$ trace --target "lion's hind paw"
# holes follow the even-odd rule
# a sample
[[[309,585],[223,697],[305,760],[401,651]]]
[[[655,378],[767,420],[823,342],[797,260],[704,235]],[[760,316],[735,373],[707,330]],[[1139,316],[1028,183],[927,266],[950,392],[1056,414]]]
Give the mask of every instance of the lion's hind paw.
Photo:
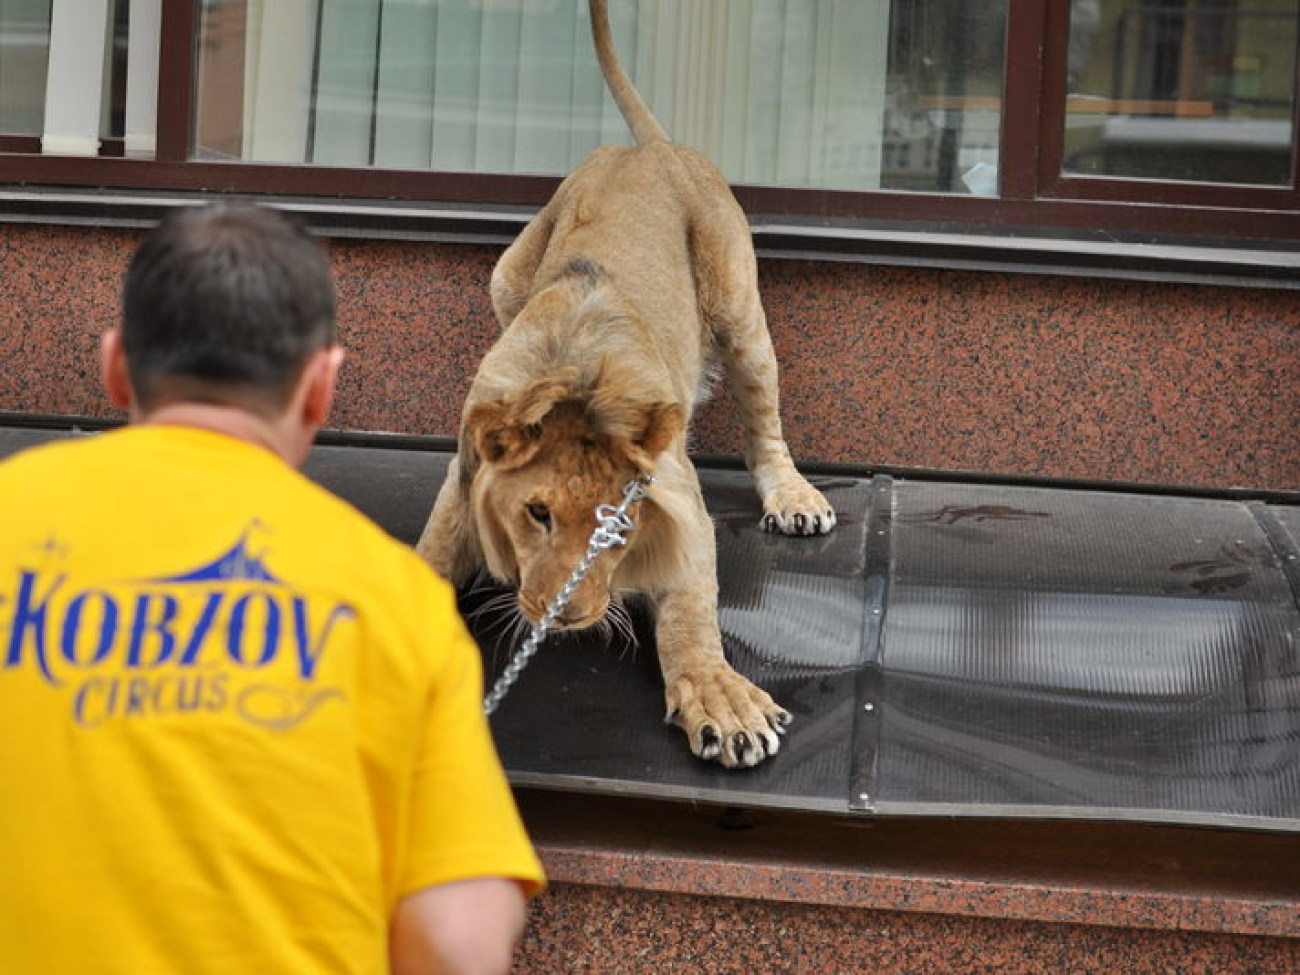
[[[764,512],[761,526],[764,531],[792,536],[816,536],[830,533],[837,523],[834,510],[822,493],[811,485],[798,473],[791,474],[774,483],[759,480]]]
[[[821,511],[810,513],[800,512],[790,513],[785,511],[765,514],[761,523],[763,531],[773,534],[783,534],[793,536],[812,536],[828,534],[836,525],[836,516],[834,510],[828,507]]]

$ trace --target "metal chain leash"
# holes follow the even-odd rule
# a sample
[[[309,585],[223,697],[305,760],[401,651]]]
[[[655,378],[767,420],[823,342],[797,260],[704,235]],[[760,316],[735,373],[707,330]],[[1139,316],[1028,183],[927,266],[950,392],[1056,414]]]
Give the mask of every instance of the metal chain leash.
[[[532,656],[536,653],[547,633],[563,612],[569,601],[601,552],[615,546],[627,544],[626,534],[636,526],[627,512],[631,505],[646,497],[648,488],[653,479],[650,475],[640,475],[624,485],[622,499],[618,505],[600,504],[595,509],[597,524],[590,537],[586,551],[543,616],[533,627],[529,635],[511,659],[484,700],[483,708],[486,715],[491,715],[509,691]]]

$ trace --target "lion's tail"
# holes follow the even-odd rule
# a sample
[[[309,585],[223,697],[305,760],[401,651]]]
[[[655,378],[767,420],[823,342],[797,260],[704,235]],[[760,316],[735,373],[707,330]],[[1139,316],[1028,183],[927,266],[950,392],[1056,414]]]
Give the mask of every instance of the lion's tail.
[[[606,83],[637,144],[659,141],[668,141],[669,137],[635,87],[624,69],[614,46],[605,0],[589,0],[589,5],[594,46]]]

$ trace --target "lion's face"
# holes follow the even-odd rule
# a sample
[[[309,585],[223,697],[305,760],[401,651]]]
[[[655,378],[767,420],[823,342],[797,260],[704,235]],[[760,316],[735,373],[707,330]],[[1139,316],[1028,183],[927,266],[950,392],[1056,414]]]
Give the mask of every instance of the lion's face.
[[[570,470],[571,465],[557,463],[554,456],[543,456],[520,470],[490,473],[480,477],[480,489],[475,491],[475,510],[488,568],[494,575],[517,586],[519,605],[531,622],[539,620],[585,554],[596,520],[595,505],[619,501],[621,483],[634,474],[602,477]],[[610,580],[626,553],[626,547],[615,546],[599,556],[571,596],[557,623],[560,628],[583,628],[602,619],[610,601]]]
[[[646,407],[630,438],[610,430],[581,402],[561,399],[551,404],[540,420],[520,425],[507,422],[493,404],[472,411],[466,424],[482,459],[471,484],[471,503],[485,563],[494,576],[517,587],[519,607],[534,624],[543,616],[584,556],[596,522],[595,507],[601,504],[618,505],[626,482],[653,469],[653,459],[681,429],[680,408]],[[615,546],[601,553],[572,594],[555,627],[574,630],[595,624],[604,617],[611,599],[611,578],[639,541],[636,528],[628,534],[628,546]],[[628,510],[638,526],[653,513],[653,505],[640,501]]]

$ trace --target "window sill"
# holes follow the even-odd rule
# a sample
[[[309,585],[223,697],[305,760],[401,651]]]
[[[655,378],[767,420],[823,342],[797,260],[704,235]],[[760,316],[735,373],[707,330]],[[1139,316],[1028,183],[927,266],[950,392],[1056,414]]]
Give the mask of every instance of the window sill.
[[[898,266],[1127,279],[1242,287],[1300,290],[1300,247],[1266,242],[1200,242],[1124,239],[1105,234],[986,231],[963,225],[926,226],[885,221],[799,221],[750,215],[756,250],[761,258],[865,263]],[[530,207],[273,197],[256,198],[299,214],[316,232],[328,237],[503,245],[512,241],[535,210]],[[213,195],[25,188],[0,190],[0,222],[101,227],[145,227],[170,208],[211,199]]]

